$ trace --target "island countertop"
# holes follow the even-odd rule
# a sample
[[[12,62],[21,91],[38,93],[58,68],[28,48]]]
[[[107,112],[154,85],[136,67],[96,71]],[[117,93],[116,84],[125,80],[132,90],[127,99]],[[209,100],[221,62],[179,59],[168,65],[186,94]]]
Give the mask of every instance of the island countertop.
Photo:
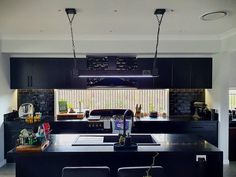
[[[52,177],[50,176],[61,177],[62,168],[66,166],[109,166],[112,176],[116,176],[118,168],[124,166],[146,166],[151,164],[152,158],[156,153],[159,153],[156,164],[162,166],[166,169],[167,177],[201,177],[203,172],[208,176],[223,177],[223,152],[216,147],[204,140],[194,135],[180,134],[151,134],[154,140],[156,140],[159,145],[148,145],[138,146],[138,150],[123,150],[115,151],[112,145],[89,145],[71,146],[79,135],[86,136],[90,134],[56,134],[51,136],[51,145],[43,152],[38,153],[26,152],[21,153],[17,152],[13,149],[7,154],[14,156],[16,160],[16,177]],[[114,134],[91,134],[91,136],[114,136]],[[198,161],[198,155],[206,157],[206,162]]]
[[[188,151],[201,153],[206,152],[221,152],[219,149],[206,141],[194,135],[184,134],[151,134],[152,138],[159,144],[138,144],[137,152],[162,152],[177,151],[188,152]],[[49,153],[63,153],[76,152],[74,153],[83,152],[116,152],[113,147],[113,143],[105,144],[99,144],[72,146],[72,145],[79,136],[98,137],[119,135],[115,134],[52,134],[51,137],[51,143],[49,147],[45,151],[40,154],[45,155]],[[17,153],[13,150],[8,154],[23,155],[21,153]],[[130,134],[133,135],[149,135],[147,134]],[[129,151],[134,151],[132,150],[126,150]]]

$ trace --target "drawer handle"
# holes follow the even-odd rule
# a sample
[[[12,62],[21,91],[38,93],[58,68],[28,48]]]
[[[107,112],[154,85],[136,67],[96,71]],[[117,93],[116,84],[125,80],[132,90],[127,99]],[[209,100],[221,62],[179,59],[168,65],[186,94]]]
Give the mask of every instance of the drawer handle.
[[[196,126],[194,127],[190,127],[193,128],[201,128],[201,129],[205,127]]]

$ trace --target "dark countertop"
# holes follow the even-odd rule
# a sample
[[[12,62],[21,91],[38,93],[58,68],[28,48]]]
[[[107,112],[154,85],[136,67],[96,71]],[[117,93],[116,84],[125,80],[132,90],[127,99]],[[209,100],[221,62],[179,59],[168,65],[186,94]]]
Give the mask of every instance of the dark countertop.
[[[154,145],[156,146],[150,145],[138,146],[137,152],[195,152],[200,153],[222,152],[218,148],[212,145],[206,141],[197,137],[198,136],[183,134],[152,134],[153,138],[161,145]],[[51,145],[43,152],[39,154],[44,155],[62,153],[74,153],[93,152],[120,152],[118,151],[114,151],[113,145],[108,145],[104,146],[100,145],[92,145],[72,146],[75,140],[80,134],[56,134],[52,135],[52,140]],[[34,154],[36,153],[15,153],[13,149],[9,154],[14,155]],[[108,136],[108,134],[96,134],[98,136],[104,135]],[[130,151],[134,151],[132,150],[128,150],[124,152]],[[109,135],[114,135],[113,133]],[[85,134],[88,135],[90,134]]]
[[[145,117],[141,118],[138,118],[140,119],[134,118],[134,121],[189,121],[187,122],[191,121],[196,122],[200,121],[198,122],[202,121],[207,122],[207,121],[209,122],[218,121],[216,120],[195,120],[191,117],[182,117],[184,118],[178,117],[169,117],[165,118],[161,117],[156,118]],[[88,121],[87,118],[83,118],[85,119],[76,119],[60,120],[56,120],[53,122],[95,122],[93,121]]]
[[[17,153],[13,150],[7,153],[16,159],[16,177],[61,177],[63,167],[70,166],[109,166],[110,170],[111,176],[116,177],[118,168],[132,166],[147,166],[151,164],[154,154],[159,153],[156,162],[157,165],[161,165],[165,169],[170,169],[166,171],[168,177],[187,177],[191,176],[196,177],[208,176],[223,177],[223,152],[214,146],[203,140],[195,136],[182,134],[152,134],[154,139],[158,141],[161,145],[155,146],[151,145],[139,146],[137,150],[126,150],[114,151],[113,145],[108,146],[97,146],[93,145],[75,146],[71,145],[80,134],[60,134],[58,135],[52,135],[52,143],[44,152],[38,153],[27,152],[21,153]],[[204,156],[207,160],[205,165],[201,164],[201,161],[197,162],[196,160],[199,155]],[[110,136],[114,136],[114,134],[110,134]]]
[[[229,127],[236,127],[236,119],[232,119],[234,120],[230,120],[229,123]]]

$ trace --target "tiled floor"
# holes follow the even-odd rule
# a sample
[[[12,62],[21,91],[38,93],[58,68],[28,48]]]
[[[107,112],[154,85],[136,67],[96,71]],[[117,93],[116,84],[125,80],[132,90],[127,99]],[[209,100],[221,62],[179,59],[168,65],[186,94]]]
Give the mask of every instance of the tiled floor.
[[[224,177],[236,177],[236,161],[230,161],[230,164],[228,165],[224,165],[224,172],[223,170]]]
[[[0,168],[0,177],[15,177],[15,164],[8,164],[4,166],[5,167]],[[224,165],[224,177],[236,177],[236,161],[232,162],[231,161],[229,165]]]
[[[15,164],[14,163],[11,163],[7,164],[1,168],[0,169],[0,177],[15,177]]]

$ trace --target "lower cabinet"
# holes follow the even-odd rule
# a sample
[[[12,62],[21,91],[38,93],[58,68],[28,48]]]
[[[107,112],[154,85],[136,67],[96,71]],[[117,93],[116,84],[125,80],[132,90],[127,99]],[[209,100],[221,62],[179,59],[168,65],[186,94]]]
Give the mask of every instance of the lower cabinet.
[[[232,161],[236,161],[236,127],[229,127],[229,160]]]

